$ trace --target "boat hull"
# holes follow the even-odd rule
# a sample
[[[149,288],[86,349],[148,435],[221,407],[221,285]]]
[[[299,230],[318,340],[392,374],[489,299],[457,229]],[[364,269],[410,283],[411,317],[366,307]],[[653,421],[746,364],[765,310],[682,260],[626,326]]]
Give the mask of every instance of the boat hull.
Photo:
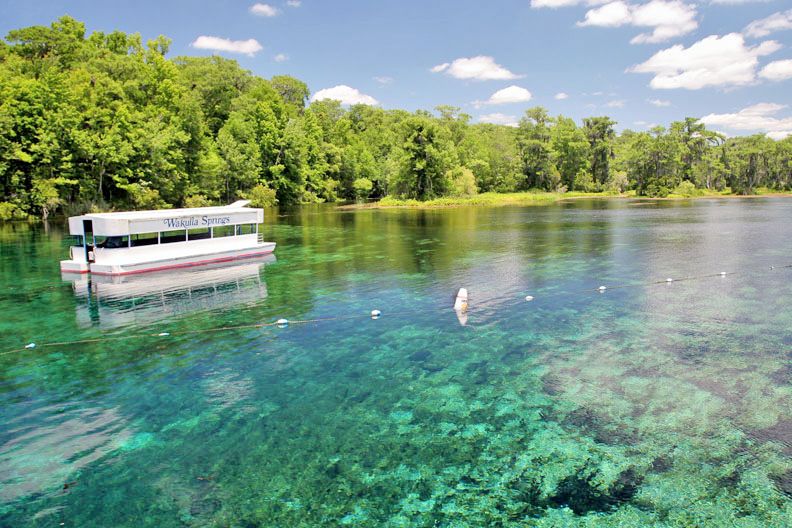
[[[93,263],[89,265],[85,263],[71,260],[61,262],[61,270],[66,273],[90,273],[96,275],[107,275],[111,276],[128,275],[166,270],[192,267],[258,257],[274,253],[276,243],[264,243],[253,247],[230,249],[216,252],[167,258],[140,262],[120,263]]]

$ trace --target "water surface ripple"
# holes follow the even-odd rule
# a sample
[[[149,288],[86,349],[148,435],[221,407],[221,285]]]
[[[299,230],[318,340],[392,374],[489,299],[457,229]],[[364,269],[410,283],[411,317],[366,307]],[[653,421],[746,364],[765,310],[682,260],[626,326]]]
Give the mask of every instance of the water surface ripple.
[[[266,218],[265,237],[278,242],[277,258],[124,280],[62,280],[57,263],[66,253],[62,225],[0,224],[0,350],[18,350],[0,356],[0,526],[17,527],[387,526],[392,527],[536,526],[759,527],[792,525],[792,272],[792,200],[732,199],[684,202],[574,201],[546,207],[338,212],[328,207],[309,207]],[[286,319],[318,319],[361,315],[303,325],[206,332],[195,331]],[[172,334],[19,350],[25,344],[161,333]],[[450,307],[460,285],[470,290],[471,309],[462,322]],[[735,274],[664,283],[664,279],[708,275],[724,271]],[[385,314],[376,321],[365,316],[375,307]]]

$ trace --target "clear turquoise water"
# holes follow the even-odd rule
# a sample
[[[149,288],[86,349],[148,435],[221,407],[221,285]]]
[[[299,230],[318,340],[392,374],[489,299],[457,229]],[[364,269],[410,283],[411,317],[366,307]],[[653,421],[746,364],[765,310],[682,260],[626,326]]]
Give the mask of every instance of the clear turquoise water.
[[[151,527],[266,526],[554,526],[788,526],[792,524],[792,268],[792,203],[788,199],[675,202],[578,201],[548,207],[339,212],[329,208],[307,208],[267,218],[266,237],[279,243],[276,260],[217,270],[194,270],[118,284],[69,282],[61,279],[57,263],[66,253],[61,226],[0,225],[0,526]],[[223,326],[337,316],[343,318],[304,325],[208,331]],[[471,307],[464,327],[450,307],[459,286],[470,290]],[[658,284],[650,282],[722,272],[734,275]],[[98,342],[46,346],[40,344],[93,338]],[[166,337],[113,338],[169,331]],[[375,307],[385,314],[376,322],[366,316]],[[632,286],[594,292],[599,284]],[[18,349],[33,340],[41,345],[31,351]]]

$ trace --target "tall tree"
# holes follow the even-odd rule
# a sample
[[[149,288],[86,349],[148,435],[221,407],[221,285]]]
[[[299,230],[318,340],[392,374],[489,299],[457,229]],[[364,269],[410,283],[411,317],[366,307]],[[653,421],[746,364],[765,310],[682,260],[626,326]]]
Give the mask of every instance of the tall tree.
[[[551,162],[551,137],[549,125],[550,121],[547,111],[542,107],[534,107],[527,110],[520,121],[518,130],[517,141],[522,163],[523,182],[521,186],[522,189],[538,189],[553,190],[560,179]]]
[[[671,193],[681,181],[682,153],[681,145],[674,136],[661,127],[656,127],[649,133],[639,133],[632,135],[625,162],[629,176],[634,183],[638,194],[653,197],[664,197]]]
[[[574,120],[559,115],[555,120],[555,125],[551,131],[551,144],[552,160],[560,175],[562,184],[570,191],[575,190],[576,178],[587,170],[589,165],[589,145],[584,131],[576,126]]]
[[[226,59],[215,55],[210,57],[177,57],[174,62],[180,70],[179,80],[188,90],[197,94],[207,127],[212,135],[216,136],[220,129],[231,113],[233,101],[249,88],[253,80],[251,74],[247,71],[242,69],[235,60]]]
[[[756,188],[766,182],[766,178],[770,175],[770,155],[772,140],[762,135],[755,135],[750,137],[734,138],[729,143],[729,154],[728,161],[731,175],[730,184],[733,192],[740,194],[749,195],[754,193]]]
[[[426,115],[418,115],[407,119],[402,125],[401,166],[395,184],[396,191],[408,198],[423,200],[441,196],[447,192],[450,183],[446,174],[453,164],[453,151],[448,131]]]
[[[286,104],[290,105],[299,111],[303,110],[310,94],[310,91],[305,83],[293,77],[285,75],[273,76],[270,82],[275,90],[279,93]]]
[[[590,153],[591,159],[590,164],[593,180],[601,185],[605,185],[608,181],[610,177],[610,162],[613,156],[613,141],[615,137],[615,132],[613,127],[616,123],[608,117],[592,117],[583,119],[586,134],[590,147]]]

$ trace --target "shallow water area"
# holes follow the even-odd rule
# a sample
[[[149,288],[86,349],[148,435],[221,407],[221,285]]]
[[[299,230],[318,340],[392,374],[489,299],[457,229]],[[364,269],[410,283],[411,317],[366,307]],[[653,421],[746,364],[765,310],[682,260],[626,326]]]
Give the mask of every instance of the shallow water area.
[[[538,207],[339,211],[325,205],[265,215],[264,238],[277,242],[276,258],[114,281],[61,277],[57,262],[67,254],[62,225],[0,224],[0,504],[0,526],[241,526],[558,526],[787,526],[792,524],[792,262],[792,199],[763,198],[683,201],[578,200]],[[459,286],[470,291],[470,309],[464,318],[450,309]],[[281,318],[293,321],[287,328],[261,325]]]

